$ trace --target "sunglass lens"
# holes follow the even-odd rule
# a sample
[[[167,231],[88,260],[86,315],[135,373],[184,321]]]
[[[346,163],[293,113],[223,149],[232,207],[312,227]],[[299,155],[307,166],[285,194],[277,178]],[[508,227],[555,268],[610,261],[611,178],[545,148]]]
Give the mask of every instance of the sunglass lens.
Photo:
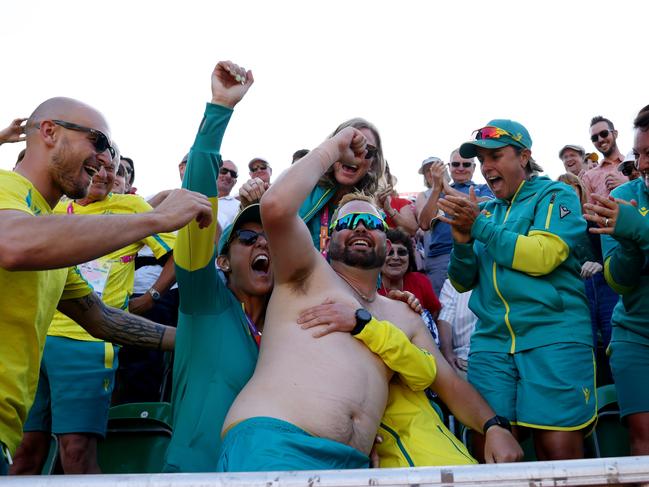
[[[377,153],[377,148],[371,144],[367,144],[366,147],[366,152],[365,159],[371,159],[375,157]]]
[[[251,230],[239,230],[237,233],[240,242],[246,246],[250,246],[254,244],[257,240],[260,234]]]

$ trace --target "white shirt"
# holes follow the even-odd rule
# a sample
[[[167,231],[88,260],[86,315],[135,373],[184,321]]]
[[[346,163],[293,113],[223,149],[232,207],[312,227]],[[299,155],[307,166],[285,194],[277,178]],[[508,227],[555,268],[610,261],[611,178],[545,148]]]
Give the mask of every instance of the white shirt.
[[[446,279],[441,290],[439,298],[442,308],[437,320],[443,320],[451,324],[453,336],[453,349],[456,356],[467,361],[470,349],[470,340],[476,324],[477,318],[469,308],[468,303],[471,295],[471,291],[460,293],[453,287],[449,279]]]
[[[218,197],[218,214],[217,216],[218,222],[222,230],[232,223],[239,211],[240,201],[233,196]]]

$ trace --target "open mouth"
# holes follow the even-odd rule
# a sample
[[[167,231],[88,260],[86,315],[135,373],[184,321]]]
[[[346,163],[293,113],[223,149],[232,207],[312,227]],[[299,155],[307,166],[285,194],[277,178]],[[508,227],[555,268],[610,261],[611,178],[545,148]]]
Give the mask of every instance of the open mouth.
[[[270,265],[270,261],[268,256],[264,254],[258,254],[253,260],[251,266],[252,270],[258,273],[267,274],[269,270]]]
[[[342,168],[345,173],[352,175],[356,174],[359,170],[358,166],[346,164],[342,164]]]
[[[362,238],[357,238],[349,241],[348,246],[348,248],[353,249],[367,249],[371,248],[371,243],[369,240]]]

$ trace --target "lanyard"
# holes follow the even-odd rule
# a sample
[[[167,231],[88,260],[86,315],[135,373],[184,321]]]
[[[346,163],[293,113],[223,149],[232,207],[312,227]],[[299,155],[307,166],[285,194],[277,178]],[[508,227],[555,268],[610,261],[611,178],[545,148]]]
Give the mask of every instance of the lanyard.
[[[323,256],[327,259],[327,253],[325,249],[326,242],[329,235],[329,209],[326,204],[321,214],[320,223],[320,251]]]
[[[243,303],[241,303],[242,309],[246,318],[249,331],[253,338],[258,348],[259,348],[261,339],[261,333],[256,327],[254,323],[248,314],[245,310],[245,307]]]

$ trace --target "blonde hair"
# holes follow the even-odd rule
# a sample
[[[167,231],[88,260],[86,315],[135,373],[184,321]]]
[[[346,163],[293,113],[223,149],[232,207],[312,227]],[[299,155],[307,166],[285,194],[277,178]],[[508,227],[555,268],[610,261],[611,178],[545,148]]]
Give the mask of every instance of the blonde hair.
[[[366,202],[376,208],[376,202],[373,196],[362,191],[355,191],[350,193],[343,195],[334,212],[333,211],[331,222],[337,221],[340,208],[349,203],[353,201],[359,201]]]
[[[339,125],[329,137],[332,137],[347,127],[352,127],[358,129],[366,129],[372,132],[376,140],[377,153],[372,162],[367,174],[354,186],[354,190],[364,192],[370,194],[375,194],[379,187],[379,183],[384,179],[385,165],[385,161],[383,155],[381,139],[377,128],[365,119],[357,117],[346,121]],[[325,187],[337,187],[332,166],[319,180],[318,185]]]
[[[571,173],[566,173],[559,176],[556,180],[566,184],[577,190],[578,197],[582,206],[586,203],[586,190],[582,182],[578,177]]]

